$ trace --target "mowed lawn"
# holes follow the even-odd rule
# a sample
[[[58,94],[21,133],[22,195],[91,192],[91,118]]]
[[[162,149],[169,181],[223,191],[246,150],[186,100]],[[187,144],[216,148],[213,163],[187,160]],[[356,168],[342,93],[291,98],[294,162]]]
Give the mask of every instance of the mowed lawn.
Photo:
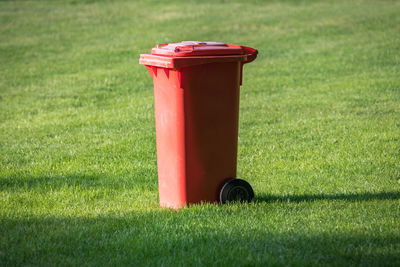
[[[0,266],[7,266],[100,266],[104,265],[161,266],[371,265],[400,266],[400,1],[271,1],[77,1],[0,1]],[[217,41],[250,46],[259,49],[258,59],[245,67],[241,96],[238,156],[238,176],[250,182],[255,190],[254,203],[224,205],[206,204],[193,206],[177,211],[159,208],[158,197],[154,112],[152,80],[145,67],[138,64],[139,53],[148,53],[156,43],[180,42],[184,40]]]

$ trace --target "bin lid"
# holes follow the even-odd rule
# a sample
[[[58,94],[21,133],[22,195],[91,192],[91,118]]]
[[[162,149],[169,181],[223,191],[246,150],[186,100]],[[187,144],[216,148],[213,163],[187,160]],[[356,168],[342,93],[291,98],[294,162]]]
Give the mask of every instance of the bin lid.
[[[242,55],[246,53],[242,46],[238,45],[227,44],[218,42],[210,42],[188,41],[184,41],[179,43],[161,44],[157,44],[152,50],[152,55],[157,55],[175,57],[198,56],[210,56],[233,55]]]

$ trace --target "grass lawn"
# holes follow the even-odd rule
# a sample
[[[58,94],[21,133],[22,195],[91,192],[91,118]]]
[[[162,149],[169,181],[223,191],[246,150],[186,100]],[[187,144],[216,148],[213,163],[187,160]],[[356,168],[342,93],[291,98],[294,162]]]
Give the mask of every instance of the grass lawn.
[[[0,1],[0,266],[110,265],[219,266],[312,265],[400,265],[400,2],[383,0],[333,1],[82,1]],[[152,81],[145,67],[138,64],[139,53],[148,53],[156,43],[178,42],[184,40],[219,41],[250,46],[259,49],[258,59],[245,67],[241,96],[238,159],[238,176],[250,182],[255,190],[255,201],[250,204],[215,205],[211,204],[197,205],[177,211],[159,208],[157,178],[154,113]]]

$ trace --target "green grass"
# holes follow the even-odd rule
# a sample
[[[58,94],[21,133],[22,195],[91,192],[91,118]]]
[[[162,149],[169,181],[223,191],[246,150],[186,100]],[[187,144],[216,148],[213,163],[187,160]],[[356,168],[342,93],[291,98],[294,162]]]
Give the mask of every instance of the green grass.
[[[0,1],[0,266],[107,265],[224,266],[309,265],[400,265],[400,1],[313,1],[124,1]],[[207,40],[246,45],[259,49],[259,59],[246,66],[241,94],[238,164],[238,176],[252,183],[256,195],[254,203],[246,205],[197,205],[177,211],[158,208],[156,154],[152,81],[145,68],[138,64],[139,54],[148,52],[155,44],[183,40]]]

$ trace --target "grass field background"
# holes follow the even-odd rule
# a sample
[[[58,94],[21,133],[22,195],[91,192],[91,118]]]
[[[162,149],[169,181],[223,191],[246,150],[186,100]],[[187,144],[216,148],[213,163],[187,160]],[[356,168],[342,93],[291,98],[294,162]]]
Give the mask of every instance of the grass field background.
[[[0,1],[0,265],[48,266],[65,265],[264,266],[269,265],[400,265],[400,1],[333,1]],[[139,53],[148,53],[156,43],[178,42],[184,40],[219,41],[250,46],[259,49],[258,59],[245,67],[241,96],[238,156],[238,176],[250,182],[255,190],[255,203],[243,205],[197,205],[177,211],[159,208],[158,203],[154,111],[152,81],[145,68],[138,64]]]

